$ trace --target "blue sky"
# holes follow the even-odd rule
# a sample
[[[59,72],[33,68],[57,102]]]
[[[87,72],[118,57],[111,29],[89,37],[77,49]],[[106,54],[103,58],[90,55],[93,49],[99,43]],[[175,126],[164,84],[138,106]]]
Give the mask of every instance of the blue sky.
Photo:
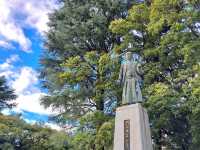
[[[41,89],[39,84],[40,82],[38,78],[39,58],[41,56],[43,48],[43,41],[45,38],[44,32],[48,31],[48,25],[47,27],[48,18],[48,14],[59,7],[56,0],[0,0],[0,15],[1,13],[0,22],[0,76],[5,76],[7,80],[9,85],[15,90],[18,97],[16,101],[17,107],[12,110],[6,110],[2,111],[6,114],[15,113],[21,113],[23,118],[28,122],[33,123],[37,121],[43,121],[47,122],[48,116],[56,113],[54,110],[54,112],[50,109],[44,109],[44,107],[40,105],[39,100],[41,96],[46,94],[43,89]],[[52,124],[46,123],[54,128],[59,128]]]

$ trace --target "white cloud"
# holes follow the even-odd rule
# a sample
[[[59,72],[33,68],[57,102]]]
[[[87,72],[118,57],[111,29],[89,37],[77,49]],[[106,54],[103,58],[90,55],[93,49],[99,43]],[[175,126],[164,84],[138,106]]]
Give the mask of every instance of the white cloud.
[[[12,15],[12,6],[11,8],[12,1],[8,0],[1,0],[0,3],[0,15],[1,13],[0,22],[0,36],[3,37],[4,41],[3,39],[4,42],[7,41],[15,42],[19,44],[21,46],[22,50],[27,51],[27,52],[30,51],[31,41],[27,38],[26,37],[24,33],[22,28],[17,23],[15,19]]]
[[[19,68],[14,67],[13,63],[20,60],[19,56],[17,55],[12,55],[2,64],[0,64],[0,76],[3,75],[7,78],[8,82],[9,85],[15,90],[18,97],[15,102],[19,105],[15,108],[12,110],[16,112],[21,112],[25,111],[48,115],[53,114],[56,112],[52,112],[51,109],[46,109],[41,105],[40,104],[40,100],[39,100],[41,96],[46,95],[39,89],[38,84],[38,75],[36,71],[32,68],[27,66],[23,66]]]
[[[32,120],[24,118],[22,119],[24,120],[28,123],[33,125],[34,124],[36,123],[36,120]]]
[[[13,55],[11,55],[7,60],[6,58],[6,63],[10,63],[11,65],[11,63],[19,61],[20,59],[19,55],[15,54]]]
[[[59,126],[59,125],[52,123],[45,123],[45,126],[50,128],[53,129],[60,131],[64,129]]]
[[[36,29],[42,34],[43,32],[48,30],[48,28],[47,24],[49,20],[48,15],[51,12],[55,9],[59,8],[58,7],[56,0],[44,0],[39,2],[34,0],[31,0],[24,3],[24,12],[27,14],[26,23],[30,26]]]
[[[6,63],[0,64],[1,71],[2,70],[6,70],[12,67],[11,65],[5,62]]]
[[[58,113],[58,111],[52,111],[52,108],[46,109],[41,105],[40,104],[40,97],[46,95],[46,94],[41,91],[37,86],[38,82],[37,76],[37,72],[30,67],[25,66],[21,68],[20,68],[18,72],[14,67],[12,63],[16,62],[17,61],[21,59],[16,55],[10,55],[12,56],[8,58],[4,64],[9,64],[10,67],[1,67],[4,65],[0,64],[0,72],[1,70],[0,77],[3,73],[5,76],[9,81],[10,86],[12,86],[16,91],[16,95],[17,93],[18,97],[15,101],[17,104],[17,106],[11,110],[9,109],[5,109],[1,112],[6,115],[8,115],[13,114],[10,112],[20,113],[24,113],[24,111],[29,112],[35,113],[41,115],[54,115]],[[54,123],[47,122],[43,125],[46,127],[60,131],[60,130],[64,129],[58,125]],[[34,124],[38,122],[39,121],[33,118],[26,118],[22,117],[26,122],[30,124]]]
[[[63,130],[63,128],[58,125],[54,123],[47,122],[42,126],[46,127],[59,131]],[[37,121],[35,120],[27,119],[23,118],[26,122],[33,125],[37,123]]]
[[[0,40],[0,47],[2,47],[6,49],[13,49],[14,48],[12,44],[6,41]]]
[[[12,55],[8,58],[6,60],[3,64],[0,64],[0,71],[3,72],[1,71],[6,71],[6,70],[10,72],[10,71],[8,70],[13,68],[12,62],[13,63],[20,60],[19,56],[15,54],[13,55]],[[3,76],[1,74],[0,72],[0,76]]]
[[[19,96],[15,102],[17,103],[17,107],[13,109],[13,111],[18,112],[26,111],[36,113],[45,115],[49,115],[53,113],[52,112],[50,109],[45,109],[41,104],[40,106],[40,102],[39,100],[42,95],[45,95],[45,93],[39,92],[36,93],[28,94],[27,95],[23,94],[19,95]]]
[[[11,71],[7,70],[6,71],[0,72],[0,76],[10,77],[15,74]],[[1,67],[1,66],[0,65],[0,67]],[[4,67],[4,66],[3,65],[3,67]]]
[[[20,71],[17,78],[12,82],[12,86],[16,91],[16,92],[21,94],[27,92],[27,91],[32,92],[33,87],[38,83],[37,74],[32,68],[28,67],[22,67],[20,70]],[[29,91],[30,90],[32,91]]]
[[[39,89],[38,84],[38,76],[37,72],[30,67],[25,66],[24,68],[23,66],[17,74],[16,77],[11,83],[11,85],[18,95],[18,97],[16,101],[17,105],[17,106],[14,110],[14,111],[19,112],[23,110],[23,111],[27,111],[36,113],[40,114],[44,114],[49,115],[54,113],[50,110],[52,109],[46,109],[41,105],[40,104],[40,100],[41,96],[46,95]]]
[[[10,115],[11,114],[9,109],[4,109],[0,112],[3,113],[5,115]]]
[[[0,0],[0,15],[1,13],[0,22],[0,35],[1,39],[0,44],[1,47],[7,47],[7,48],[11,45],[10,42],[15,42],[19,44],[22,50],[26,52],[30,52],[31,50],[31,43],[30,39],[26,36],[24,32],[24,28],[32,28],[36,29],[41,35],[44,31],[47,31],[48,29],[47,23],[49,19],[48,18],[48,14],[58,7],[57,0]]]

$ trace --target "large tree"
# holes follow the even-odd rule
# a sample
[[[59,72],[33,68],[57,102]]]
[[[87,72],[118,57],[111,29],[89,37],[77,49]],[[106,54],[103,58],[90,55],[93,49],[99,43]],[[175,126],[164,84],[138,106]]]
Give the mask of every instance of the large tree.
[[[200,28],[199,24],[200,18],[200,1],[196,0],[155,0],[133,6],[129,11],[128,17],[124,19],[118,19],[112,22],[110,28],[112,32],[122,37],[123,41],[122,43],[116,45],[116,52],[120,54],[131,42],[132,50],[142,56],[144,64],[144,81],[143,94],[146,101],[145,105],[149,111],[152,128],[152,134],[156,149],[161,149],[163,145],[169,149],[189,150],[187,149],[195,150],[199,149],[200,140],[199,139],[200,131],[199,129],[200,111],[199,107],[200,103],[199,86],[200,82],[199,78],[200,68],[199,64],[200,56]]]
[[[98,110],[104,111],[104,101],[114,101],[119,98],[119,93],[118,86],[114,84],[117,75],[116,73],[119,67],[117,59],[113,62],[110,56],[113,56],[112,51],[115,42],[119,42],[119,38],[115,37],[109,30],[109,25],[111,21],[117,18],[124,18],[127,14],[127,7],[135,1],[132,0],[127,2],[123,0],[116,0],[112,1],[108,0],[90,0],[86,1],[78,0],[73,1],[69,0],[65,0],[61,8],[50,15],[50,20],[49,25],[50,29],[47,34],[46,44],[46,49],[41,59],[42,68],[41,69],[41,75],[44,87],[48,89],[49,95],[42,98],[42,103],[47,107],[51,106],[55,108],[61,108],[64,116],[68,115],[78,117],[89,111]]]
[[[89,0],[85,1],[81,0],[65,0],[62,7],[50,15],[50,20],[49,25],[50,29],[47,35],[46,44],[46,49],[41,59],[41,77],[43,80],[44,87],[48,89],[48,95],[42,98],[41,101],[46,107],[50,106],[56,109],[60,109],[61,113],[55,118],[59,121],[64,121],[66,124],[66,118],[70,119],[82,117],[79,120],[79,128],[72,141],[73,145],[73,149],[88,150],[106,150],[112,149],[113,135],[113,123],[112,119],[104,114],[104,111],[112,112],[104,107],[111,109],[116,100],[120,100],[120,89],[115,82],[118,75],[119,63],[119,59],[112,59],[115,55],[113,52],[113,44],[120,41],[119,37],[116,37],[109,29],[109,25],[111,21],[117,18],[123,18],[127,16],[127,9],[135,0],[123,1],[125,0]],[[90,113],[85,116],[89,111]]]
[[[14,106],[16,104],[12,101],[16,99],[16,96],[13,89],[8,86],[5,78],[4,77],[0,77],[0,110],[4,109],[5,108],[10,108]]]

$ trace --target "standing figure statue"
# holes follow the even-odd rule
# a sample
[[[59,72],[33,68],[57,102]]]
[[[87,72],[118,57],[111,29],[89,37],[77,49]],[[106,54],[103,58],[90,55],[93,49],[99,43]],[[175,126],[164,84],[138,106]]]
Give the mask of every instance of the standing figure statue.
[[[123,104],[131,104],[139,102],[142,102],[142,96],[141,91],[140,84],[142,80],[141,76],[142,72],[140,68],[141,64],[134,59],[133,58],[132,52],[127,52],[125,56],[126,57],[126,61],[125,63],[121,65],[119,77],[119,81],[121,85],[123,85],[122,103]]]

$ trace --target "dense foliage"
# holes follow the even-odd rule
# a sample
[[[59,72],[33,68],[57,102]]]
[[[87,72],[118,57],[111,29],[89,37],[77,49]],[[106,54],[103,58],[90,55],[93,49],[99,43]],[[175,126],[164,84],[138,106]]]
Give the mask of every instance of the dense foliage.
[[[169,0],[137,1],[139,2],[116,0],[91,0],[85,1],[77,0],[75,1],[65,0],[62,8],[56,11],[50,16],[49,31],[47,34],[46,49],[41,59],[41,75],[44,87],[48,89],[49,95],[42,98],[41,102],[47,107],[59,108],[61,112],[57,119],[60,121],[64,119],[79,119],[78,129],[72,140],[75,149],[90,150],[103,150],[112,149],[113,133],[113,118],[104,113],[106,108],[112,106],[116,101],[119,106],[121,99],[121,90],[115,81],[117,79],[121,58],[117,57],[128,47],[143,58],[144,80],[143,94],[146,101],[144,105],[149,111],[153,139],[155,144],[155,149],[160,149],[164,145],[167,149],[188,150],[197,150],[200,144],[199,131],[200,110],[199,107],[199,87],[200,81],[199,76],[200,68],[199,64],[200,42],[199,24],[200,18],[200,0]],[[127,8],[131,8],[127,14]]]
[[[112,61],[111,59],[114,42],[120,41],[110,31],[108,27],[111,21],[116,18],[126,17],[127,4],[122,0],[116,0],[112,1],[108,0],[92,0],[86,1],[78,0],[74,1],[66,0],[63,7],[51,15],[49,25],[50,29],[47,34],[46,47],[47,49],[41,59],[42,68],[41,69],[41,77],[43,80],[44,87],[48,89],[50,96],[47,96],[42,99],[42,103],[47,107],[51,105],[56,108],[60,107],[64,108],[64,115],[72,115],[75,117],[79,117],[88,112],[95,109],[104,111],[104,101],[113,101],[119,98],[119,90],[118,86],[114,84],[117,76],[116,72],[117,72],[119,66],[117,61]]]
[[[69,141],[70,141],[65,132],[60,132],[53,130],[49,128],[43,127],[39,125],[30,125],[24,122],[23,120],[16,116],[17,117],[11,116],[5,116],[1,114],[0,115],[0,149],[3,150],[67,150],[70,148]]]
[[[78,119],[79,124],[77,131],[74,136],[72,142],[75,150],[104,150],[102,149],[111,150],[112,148],[113,138],[113,121],[111,117],[102,112],[106,111],[112,114],[116,100],[120,100],[121,90],[115,81],[117,80],[119,67],[119,59],[112,59],[113,53],[113,47],[115,42],[119,42],[119,40],[109,29],[110,22],[117,18],[124,18],[127,14],[127,9],[134,0],[127,2],[123,0],[116,0],[112,1],[108,0],[92,0],[86,1],[78,0],[74,1],[66,0],[62,8],[50,15],[50,21],[49,25],[50,29],[47,34],[46,49],[41,59],[42,68],[41,69],[41,77],[43,80],[44,87],[48,89],[49,95],[42,98],[41,101],[44,106],[48,107],[50,106],[56,109],[60,109],[61,113],[56,117],[57,121],[61,121]]]
[[[53,130],[47,127],[43,124],[37,124],[31,125],[27,123],[18,116],[5,116],[0,113],[0,150],[85,150],[90,150],[99,149],[112,150],[113,134],[113,128],[114,122],[108,116],[104,116],[103,112],[96,112],[93,114],[89,114],[80,119],[80,125],[77,130],[75,134],[69,134],[64,131],[66,130],[59,131]]]
[[[14,106],[15,104],[14,105],[13,100],[17,99],[16,98],[16,96],[13,89],[12,89],[7,85],[6,80],[4,77],[0,77],[0,110],[4,109],[5,108],[10,108]]]
[[[119,53],[131,43],[133,51],[139,53],[143,58],[145,63],[143,67],[144,69],[144,83],[143,94],[147,101],[145,104],[149,111],[152,128],[153,139],[157,149],[161,149],[161,146],[165,146],[169,149],[191,150],[195,150],[199,149],[200,140],[198,135],[200,135],[199,124],[199,104],[200,106],[199,99],[199,77],[200,43],[199,23],[200,19],[200,2],[195,0],[188,1],[182,0],[155,0],[148,4],[144,3],[133,6],[129,11],[128,17],[125,19],[119,19],[112,22],[110,28],[113,32],[123,37],[123,42],[115,47],[118,53]]]

